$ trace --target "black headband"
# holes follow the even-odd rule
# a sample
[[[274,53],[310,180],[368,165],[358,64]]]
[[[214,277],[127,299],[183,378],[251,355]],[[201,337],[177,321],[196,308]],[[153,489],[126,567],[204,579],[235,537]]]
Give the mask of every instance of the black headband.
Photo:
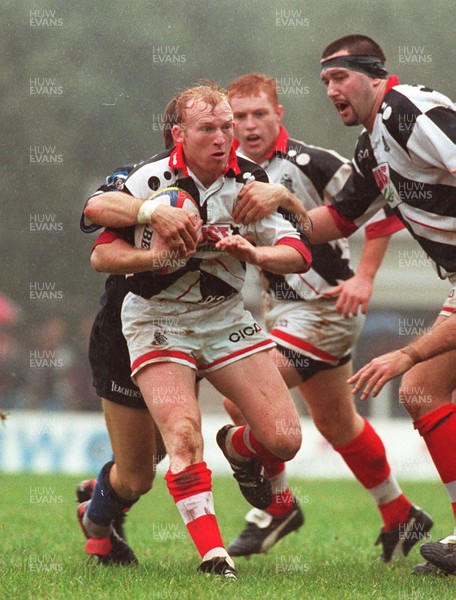
[[[385,79],[388,77],[388,73],[382,60],[374,56],[366,55],[344,55],[328,59],[321,63],[322,72],[329,68],[340,67],[360,72],[372,78],[378,78]]]

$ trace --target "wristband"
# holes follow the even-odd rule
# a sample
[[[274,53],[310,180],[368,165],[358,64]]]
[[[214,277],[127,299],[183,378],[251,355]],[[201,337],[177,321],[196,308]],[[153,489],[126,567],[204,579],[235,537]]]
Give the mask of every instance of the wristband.
[[[409,345],[399,350],[400,352],[405,354],[409,356],[412,360],[414,365],[424,360],[422,358],[416,349]]]
[[[159,205],[156,201],[152,200],[145,200],[142,204],[138,212],[137,219],[139,224],[146,224],[150,223],[152,215]]]

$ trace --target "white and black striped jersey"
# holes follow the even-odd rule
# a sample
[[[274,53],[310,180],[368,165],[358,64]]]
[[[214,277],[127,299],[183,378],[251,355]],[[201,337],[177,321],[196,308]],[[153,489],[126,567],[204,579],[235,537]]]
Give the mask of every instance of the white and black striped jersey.
[[[232,212],[239,193],[245,183],[254,179],[267,182],[268,178],[264,170],[253,162],[232,153],[227,171],[208,188],[204,187],[185,165],[182,149],[179,144],[175,149],[165,151],[138,165],[127,178],[123,191],[139,198],[147,198],[154,192],[170,186],[177,186],[190,194],[198,205],[203,224],[203,240],[198,247],[196,254],[189,259],[184,267],[172,273],[163,275],[152,271],[127,276],[127,285],[132,292],[146,298],[212,304],[240,292],[245,278],[245,264],[226,253],[215,249],[215,243],[223,236],[237,233],[243,236],[251,235],[258,246],[284,244],[295,247],[310,265],[311,255],[307,240],[292,222],[279,213],[274,213],[257,222],[247,226],[234,223]],[[118,230],[129,243],[135,244],[134,227]]]
[[[306,144],[290,138],[285,127],[281,125],[275,148],[268,158],[262,165],[272,182],[282,184],[301,200],[307,210],[330,203],[344,188],[352,173],[351,162],[334,151]],[[353,276],[347,239],[341,239],[333,242],[311,246],[313,259],[311,268],[305,273],[281,275],[264,273],[269,283],[269,288],[277,300],[296,301],[309,301],[323,296],[328,290]],[[368,227],[367,235],[373,237],[385,236],[394,232],[403,227],[395,217],[389,218],[384,213],[380,213]]]
[[[389,87],[375,120],[372,133],[364,131],[359,138],[354,159],[356,172],[346,188],[335,197],[333,215],[343,234],[348,235],[382,206],[389,205],[435,264],[440,277],[444,278],[456,272],[456,107],[447,97],[424,86],[396,85],[398,79],[390,78]]]

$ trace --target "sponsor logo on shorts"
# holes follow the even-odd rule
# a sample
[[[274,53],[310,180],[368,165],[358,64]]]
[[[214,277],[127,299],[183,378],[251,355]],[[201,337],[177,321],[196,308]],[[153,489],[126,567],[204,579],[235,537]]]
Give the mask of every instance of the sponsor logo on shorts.
[[[246,327],[237,331],[233,332],[229,335],[229,341],[235,343],[239,342],[243,339],[246,339],[252,336],[261,331],[261,327],[257,323],[253,323],[253,324]]]
[[[137,390],[132,389],[118,385],[114,380],[111,380],[111,391],[115,392],[124,396],[135,398],[141,398],[141,393]]]

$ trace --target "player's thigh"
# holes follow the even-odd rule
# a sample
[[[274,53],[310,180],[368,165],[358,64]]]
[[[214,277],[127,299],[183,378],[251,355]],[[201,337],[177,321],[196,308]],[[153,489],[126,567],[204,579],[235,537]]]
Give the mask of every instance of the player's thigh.
[[[163,443],[150,414],[147,409],[139,409],[128,407],[102,398],[102,403],[109,435],[117,467],[120,471],[132,473],[141,472],[153,477],[154,469],[157,463],[157,455],[163,452]]]
[[[288,388],[296,387],[301,382],[301,378],[294,367],[291,361],[288,359],[275,348],[268,351]],[[230,399],[226,398],[224,400],[224,407],[234,423],[237,425],[245,424],[245,419],[241,411],[236,404],[234,404]]]
[[[208,379],[218,391],[232,400],[241,411],[257,439],[272,451],[277,450],[284,454],[296,452],[301,442],[300,434],[299,417],[286,385],[268,352],[262,351],[235,362],[207,375]],[[295,435],[290,435],[288,440],[277,440],[277,431],[280,424],[285,422],[289,425],[290,430],[294,431]]]

